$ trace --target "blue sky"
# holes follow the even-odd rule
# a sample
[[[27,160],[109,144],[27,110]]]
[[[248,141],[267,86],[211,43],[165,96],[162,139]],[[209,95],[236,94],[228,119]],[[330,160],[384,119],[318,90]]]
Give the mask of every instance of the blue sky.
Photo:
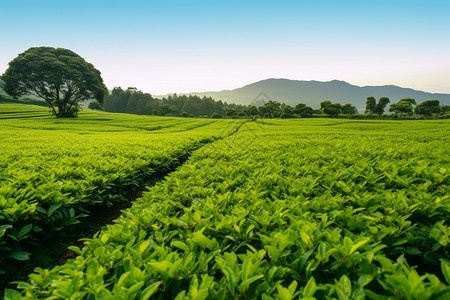
[[[102,0],[52,1],[0,0],[0,74],[6,70],[8,62],[20,53],[33,46],[48,46],[68,48],[77,53],[96,66],[102,73],[102,77],[109,88],[134,86],[151,94],[232,89],[265,78],[282,78],[325,81],[339,79],[358,85],[375,85],[392,84],[432,92],[450,92],[450,0],[409,1],[397,0],[383,1],[282,1],[170,1],[106,1]]]

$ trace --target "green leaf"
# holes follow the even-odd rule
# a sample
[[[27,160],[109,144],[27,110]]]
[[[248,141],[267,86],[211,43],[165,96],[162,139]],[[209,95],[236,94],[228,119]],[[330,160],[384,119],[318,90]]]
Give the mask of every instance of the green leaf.
[[[132,273],[133,272],[129,271],[124,273],[120,276],[120,277],[118,281],[117,281],[115,285],[122,288],[123,285],[123,288],[125,288],[124,284],[125,282]]]
[[[313,247],[312,246],[312,242],[310,237],[306,232],[302,231],[300,232],[300,236],[302,240],[307,246],[309,248]]]
[[[339,299],[341,300],[345,299],[349,299],[351,295],[352,289],[351,285],[351,281],[349,279],[346,275],[343,275],[340,279],[337,285],[336,290]]]
[[[403,239],[399,240],[392,244],[392,246],[396,246],[401,245],[405,243],[408,243],[408,240],[406,239]]]
[[[327,245],[323,242],[322,241],[319,245],[318,249],[318,253],[320,257],[319,259],[322,260],[325,256],[326,251],[327,247]]]
[[[232,288],[236,287],[237,281],[236,275],[235,275],[233,271],[228,265],[224,265],[223,268],[223,272],[231,288]]]
[[[139,252],[142,253],[143,253],[148,249],[151,242],[151,240],[147,240],[143,242],[142,243],[139,247]]]
[[[359,277],[357,283],[358,281],[358,285],[362,288],[368,284],[373,280],[373,276],[368,274],[364,274]]]
[[[78,255],[80,255],[82,251],[79,247],[75,246],[69,246],[68,249],[72,251]]]
[[[174,240],[174,241],[171,242],[171,246],[178,248],[185,251],[189,251],[189,249],[188,245],[183,242]]]
[[[203,233],[203,230],[199,231],[197,231],[193,233],[192,238],[192,240],[200,246],[200,247],[210,249],[208,250],[212,250],[213,244],[211,240],[206,237]]]
[[[450,263],[448,261],[442,260],[441,261],[441,266],[442,272],[448,284],[450,285]]]
[[[21,229],[17,235],[17,238],[20,239],[24,237],[25,235],[29,233],[33,226],[32,224],[28,224],[21,228]]]
[[[239,289],[240,291],[244,291],[249,285],[255,281],[260,279],[264,277],[264,275],[260,274],[261,275],[256,275],[251,277],[244,281],[239,285]]]
[[[101,237],[100,240],[101,238],[101,242],[106,244],[109,239],[109,237],[110,237],[108,233],[104,233]]]
[[[246,235],[250,235],[248,234],[255,228],[255,224],[254,226],[253,224],[249,226],[246,231]]]
[[[21,298],[21,293],[15,290],[9,289],[5,289],[4,294],[4,300],[20,300]]]
[[[172,264],[168,261],[163,261],[161,262],[150,262],[149,265],[157,271],[164,280],[166,280],[170,277],[169,276],[168,272]]]
[[[36,209],[36,211],[41,212],[39,213],[47,214],[47,210],[46,210],[43,208],[39,206],[37,206]]]
[[[241,280],[245,280],[247,279],[254,273],[253,264],[250,258],[246,258],[248,259],[245,259],[242,265],[241,271],[240,274]]]
[[[278,295],[281,300],[292,300],[292,295],[288,289],[284,287],[280,284],[278,284],[277,287]]]
[[[3,237],[4,233],[5,235],[6,230],[12,228],[12,225],[8,224],[4,225],[1,225],[0,228],[0,238]]]
[[[370,238],[365,238],[355,243],[351,248],[349,254],[351,255],[353,253],[359,248],[365,244],[370,241]]]
[[[157,281],[146,288],[142,291],[141,295],[140,300],[147,300],[157,291],[159,287],[162,282],[163,281]]]
[[[288,287],[288,289],[292,295],[294,295],[298,285],[298,282],[295,280],[294,279]]]
[[[346,252],[349,256],[351,250],[353,247],[353,242],[350,238],[346,236],[343,241],[344,247],[346,251]]]
[[[311,277],[307,283],[303,291],[303,297],[312,297],[317,290],[317,285],[314,277],[312,275]]]
[[[186,229],[190,227],[189,226],[186,222],[179,220],[177,220],[177,224]]]
[[[405,253],[412,255],[418,255],[422,254],[422,251],[417,248],[413,247],[408,247],[404,249]]]
[[[33,285],[29,283],[25,282],[18,282],[17,285],[17,289],[22,290],[27,289],[31,289]]]
[[[58,209],[62,206],[62,203],[57,203],[53,205],[48,209],[48,215],[51,215]]]
[[[14,252],[9,255],[9,258],[15,259],[20,261],[24,261],[29,260],[29,255],[30,257],[31,253],[20,251],[16,251],[18,252]]]

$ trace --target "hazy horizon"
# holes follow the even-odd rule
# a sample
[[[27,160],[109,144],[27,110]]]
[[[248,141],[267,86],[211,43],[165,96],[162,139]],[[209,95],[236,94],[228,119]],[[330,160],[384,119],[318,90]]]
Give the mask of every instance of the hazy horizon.
[[[416,91],[421,92],[439,94],[450,94],[450,92],[435,92],[424,90],[417,89],[407,86],[401,86],[393,84],[378,84],[380,85],[375,84],[361,85],[335,78],[335,79],[326,80],[306,79],[283,78],[279,77],[272,77],[268,78],[265,78],[251,82],[245,83],[239,86],[233,86],[235,87],[213,90],[201,90],[181,92],[170,92],[162,94],[153,94],[151,95],[163,96],[173,94],[181,94],[202,93],[215,92],[230,91],[244,87],[262,81],[273,80],[271,79],[280,80],[296,81],[315,82],[313,81],[325,83],[333,81],[340,81],[345,82],[351,85],[359,87],[376,87],[391,86],[395,86],[401,88],[412,89]],[[125,90],[129,87],[134,87],[136,86],[118,86]],[[143,92],[150,93],[147,91],[143,90],[136,87],[137,89]],[[107,88],[111,90],[115,87]]]
[[[314,80],[321,81],[340,80],[359,86],[393,85],[434,93],[450,93],[450,34],[449,1],[379,1],[375,3],[356,1],[203,1],[89,1],[63,2],[51,0],[37,1],[1,0],[0,27],[2,31],[2,46],[0,50],[0,75],[6,70],[8,62],[30,47],[46,46],[67,48],[77,53],[100,70],[108,88],[132,86],[155,95],[228,90],[269,78],[285,78],[293,80]]]

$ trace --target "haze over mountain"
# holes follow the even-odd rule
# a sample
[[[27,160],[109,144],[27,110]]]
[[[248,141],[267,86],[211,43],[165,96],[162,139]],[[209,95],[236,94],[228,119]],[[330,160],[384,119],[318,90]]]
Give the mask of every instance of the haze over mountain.
[[[291,105],[295,105],[299,103],[303,103],[314,108],[320,107],[320,102],[327,100],[334,102],[340,102],[341,104],[350,103],[360,109],[364,109],[366,100],[368,96],[373,96],[377,99],[384,96],[389,97],[392,104],[403,98],[410,97],[416,99],[417,103],[430,99],[436,99],[440,100],[441,105],[450,105],[450,94],[445,94],[429,93],[408,88],[404,88],[392,85],[378,86],[364,86],[362,87],[350,84],[344,81],[335,80],[326,82],[314,81],[304,81],[284,79],[276,79],[272,78],[253,83],[233,90],[226,90],[215,92],[200,92],[190,93],[200,96],[209,96],[215,99],[238,104],[252,104],[261,105],[263,101],[274,100]]]

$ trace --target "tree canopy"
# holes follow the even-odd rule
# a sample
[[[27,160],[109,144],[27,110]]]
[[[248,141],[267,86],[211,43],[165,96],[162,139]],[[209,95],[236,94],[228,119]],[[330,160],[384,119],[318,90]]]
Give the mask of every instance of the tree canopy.
[[[404,98],[399,101],[399,102],[391,104],[388,111],[393,112],[396,114],[400,114],[401,117],[404,114],[408,114],[408,115],[412,114],[413,110],[413,106],[411,105],[416,105],[416,103],[415,99],[411,98]]]
[[[245,110],[246,114],[249,116],[254,117],[259,114],[258,108],[254,105],[249,105]]]
[[[265,117],[274,118],[280,117],[280,116],[282,112],[281,107],[281,103],[277,101],[271,100],[269,100],[269,101],[259,108],[260,115]]]
[[[388,97],[381,97],[378,102],[375,108],[374,112],[380,116],[384,113],[384,110],[388,103],[390,103],[390,101]]]
[[[372,96],[368,96],[366,102],[366,106],[365,113],[368,114],[373,114],[375,112],[376,106],[376,99]]]
[[[46,101],[56,116],[61,117],[71,117],[76,116],[81,102],[90,99],[96,99],[101,105],[107,92],[107,90],[100,73],[93,65],[87,62],[77,54],[68,49],[47,47],[33,47],[20,54],[9,63],[9,67],[2,76],[2,80],[5,82],[4,91],[15,98],[26,95],[31,95],[39,97]]]
[[[375,98],[372,96],[369,97],[368,98],[367,96],[365,113],[368,114],[376,114],[380,116],[384,113],[384,110],[387,105],[390,101],[388,97],[381,97],[377,103]]]
[[[342,107],[340,103],[331,103],[331,101],[327,100],[320,102],[320,104],[322,112],[331,116],[335,116],[339,115],[342,111]]]
[[[351,115],[356,114],[358,113],[357,108],[350,103],[347,103],[342,106],[342,113],[350,116]]]
[[[416,114],[422,114],[420,115],[430,116],[434,114],[436,114],[440,112],[440,104],[439,100],[431,99],[433,100],[426,100],[418,104],[417,105],[414,110]]]
[[[300,103],[295,106],[294,112],[300,116],[300,117],[304,118],[311,117],[314,112],[314,110],[310,107],[303,103]]]

